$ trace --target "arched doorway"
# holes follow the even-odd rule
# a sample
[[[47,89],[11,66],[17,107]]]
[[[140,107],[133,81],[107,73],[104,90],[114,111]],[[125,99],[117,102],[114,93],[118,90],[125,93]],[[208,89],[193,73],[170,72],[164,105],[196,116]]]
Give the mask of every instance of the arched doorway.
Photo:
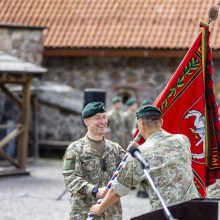
[[[133,86],[129,86],[125,85],[126,86],[118,86],[113,88],[114,92],[118,95],[122,97],[122,100],[124,104],[129,98],[133,96],[136,97],[138,103],[139,99],[138,89],[137,88]]]

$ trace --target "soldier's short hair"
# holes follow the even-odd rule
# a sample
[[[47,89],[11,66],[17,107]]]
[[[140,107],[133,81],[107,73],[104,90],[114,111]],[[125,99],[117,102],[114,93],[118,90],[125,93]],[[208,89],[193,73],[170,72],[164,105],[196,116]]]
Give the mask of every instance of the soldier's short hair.
[[[154,126],[158,124],[160,121],[161,123],[161,114],[155,113],[156,114],[152,114],[141,117],[139,120],[143,121],[145,125],[146,124],[148,126],[154,125]]]

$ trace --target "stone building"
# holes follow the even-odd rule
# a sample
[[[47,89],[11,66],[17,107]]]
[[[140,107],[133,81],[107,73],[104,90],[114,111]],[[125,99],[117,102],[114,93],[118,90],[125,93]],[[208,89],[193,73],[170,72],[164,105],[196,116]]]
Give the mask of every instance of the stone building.
[[[41,0],[30,1],[26,0],[13,0],[9,1],[3,0],[0,4],[1,8],[0,15],[0,22],[27,25],[34,27],[43,27],[43,57],[35,56],[33,62],[41,62],[48,69],[48,73],[43,76],[41,80],[58,85],[66,91],[70,88],[71,92],[62,92],[63,89],[51,90],[49,85],[47,93],[56,94],[53,98],[58,100],[52,102],[51,95],[45,102],[45,93],[39,92],[39,99],[42,111],[40,115],[40,140],[49,140],[70,141],[76,139],[84,133],[81,119],[79,106],[83,104],[83,91],[87,88],[100,88],[106,90],[107,109],[111,107],[111,97],[117,93],[125,99],[134,94],[140,103],[142,99],[149,98],[153,100],[158,96],[180,63],[199,31],[199,23],[201,19],[206,19],[209,8],[213,5],[213,0],[201,0],[196,2],[189,0],[152,1],[140,0],[84,0],[80,1],[70,0],[47,0],[44,5]],[[219,74],[220,40],[219,34],[220,20],[218,20],[211,25],[211,45],[214,50],[214,58],[215,79],[216,83],[220,82]],[[72,107],[65,108],[61,101],[64,95]],[[24,53],[23,47],[20,53]],[[79,94],[71,97],[71,94]]]
[[[14,24],[0,24],[0,50],[12,55],[13,55],[29,62],[37,64],[41,64],[43,59],[43,27],[31,26],[27,26]]]

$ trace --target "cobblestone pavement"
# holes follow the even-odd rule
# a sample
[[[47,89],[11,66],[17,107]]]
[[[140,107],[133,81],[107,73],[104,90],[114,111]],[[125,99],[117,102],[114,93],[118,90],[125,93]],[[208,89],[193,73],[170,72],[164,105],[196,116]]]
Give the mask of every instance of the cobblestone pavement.
[[[29,220],[31,219],[36,220],[63,220],[68,219],[69,205],[69,193],[66,193],[61,200],[56,200],[64,190],[63,178],[61,172],[61,161],[59,160],[40,159],[35,163],[29,163],[27,169],[32,174],[29,176],[0,177],[0,220]],[[136,191],[131,191],[129,195],[122,198],[123,214],[123,220],[127,220],[135,216],[148,212],[150,209],[149,201],[146,199],[136,197]]]

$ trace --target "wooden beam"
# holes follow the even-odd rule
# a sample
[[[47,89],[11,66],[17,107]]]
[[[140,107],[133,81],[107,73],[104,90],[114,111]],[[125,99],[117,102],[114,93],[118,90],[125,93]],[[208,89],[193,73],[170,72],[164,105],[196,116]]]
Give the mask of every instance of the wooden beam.
[[[32,78],[32,76],[24,74],[15,74],[9,73],[11,74],[4,73],[3,75],[1,72],[0,77],[0,84],[8,83],[15,84],[23,84],[27,81],[31,79],[29,78]]]
[[[1,140],[0,143],[0,149],[4,147],[6,145],[12,140],[21,134],[23,131],[22,127],[18,128],[15,129]]]
[[[39,158],[39,140],[38,136],[39,132],[38,130],[39,126],[39,115],[37,110],[38,108],[38,100],[36,95],[32,95],[32,100],[31,98],[32,102],[32,134],[33,134],[32,138],[33,142],[32,147],[33,145],[33,151],[35,160]]]
[[[26,168],[27,152],[28,139],[29,121],[30,105],[31,87],[32,81],[31,79],[24,83],[23,85],[22,96],[23,100],[22,105],[22,122],[24,131],[23,132],[19,139],[18,144],[18,160],[22,170]]]
[[[0,87],[5,94],[17,104],[20,109],[22,106],[22,100],[15,94],[9,90],[6,86],[2,85],[0,85]]]
[[[187,52],[183,50],[179,51],[167,51],[147,50],[142,50],[120,49],[108,49],[59,49],[45,49],[44,54],[44,56],[53,57],[69,57],[73,56],[74,57],[169,57],[181,57]]]
[[[0,129],[14,128],[19,128],[22,126],[19,124],[12,125],[4,124],[0,124]]]
[[[0,168],[0,177],[12,176],[19,175],[30,175],[30,172],[29,172],[25,170],[19,169],[8,167],[2,167],[4,168]]]
[[[187,49],[180,49],[176,50],[170,49],[98,49],[100,48],[94,49],[62,49],[45,48],[44,52],[44,56],[49,57],[139,57],[160,58],[182,58],[186,55]],[[213,57],[216,58],[220,58],[220,51],[213,51]]]
[[[11,157],[2,150],[0,148],[0,156],[4,158],[5,159],[18,168],[20,168],[20,165]]]

